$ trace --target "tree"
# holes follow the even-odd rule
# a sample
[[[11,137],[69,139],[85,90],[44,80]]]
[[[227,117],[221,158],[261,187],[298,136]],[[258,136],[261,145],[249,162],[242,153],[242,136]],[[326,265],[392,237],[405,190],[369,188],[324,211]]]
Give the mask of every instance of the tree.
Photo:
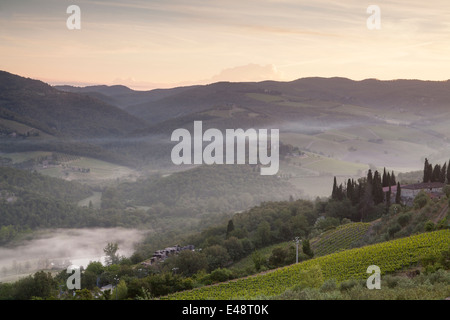
[[[112,293],[112,299],[121,300],[126,299],[128,291],[127,285],[125,281],[126,280],[121,279],[118,283],[114,289]]]
[[[243,248],[242,244],[239,240],[239,239],[233,236],[228,239],[224,241],[223,246],[226,248],[229,255],[232,260],[235,261],[239,260],[243,255]]]
[[[265,264],[266,260],[263,256],[259,251],[254,251],[251,256],[252,260],[253,264],[254,262],[255,269],[256,271],[260,271],[261,267]]]
[[[427,193],[426,193],[422,190],[421,190],[414,199],[413,201],[415,208],[421,209],[422,208],[430,202],[430,198]]]
[[[338,197],[337,192],[338,194],[337,180],[335,175],[334,179],[332,191],[332,197],[330,197],[334,200],[336,200]]]
[[[258,226],[256,232],[256,240],[255,242],[261,247],[268,245],[271,241],[271,231],[270,224],[266,221],[262,221]]]
[[[390,183],[390,176],[389,179],[386,172],[386,168],[385,167],[383,171],[382,182],[382,187],[387,187]]]
[[[302,241],[302,249],[303,253],[310,257],[311,259],[314,255],[314,254],[311,248],[310,243],[308,239],[306,239]]]
[[[106,256],[105,261],[107,265],[117,264],[118,263],[120,258],[119,257],[117,253],[118,249],[118,244],[116,243],[108,243],[106,247],[103,250]]]
[[[353,180],[352,180],[349,178],[347,182],[347,198],[352,202],[353,202],[354,188]]]
[[[441,168],[439,164],[436,164],[432,172],[431,182],[438,182],[440,180],[441,172]]]
[[[14,285],[14,296],[13,296],[15,300],[29,300],[34,297],[43,299],[52,297],[57,289],[57,284],[49,272],[39,271],[32,276],[28,276],[17,281]]]
[[[373,179],[373,196],[374,204],[377,205],[383,202],[384,198],[383,189],[380,175],[379,175],[378,171],[375,171]]]
[[[185,250],[181,252],[176,256],[169,259],[175,259],[174,267],[178,269],[178,273],[188,277],[193,275],[198,272],[202,270],[206,270],[208,267],[208,263],[206,258],[204,254],[197,251]]]
[[[401,187],[399,182],[397,182],[397,187],[395,201],[396,204],[401,204]]]
[[[228,239],[233,231],[234,231],[235,227],[234,229],[234,224],[232,219],[231,218],[228,222],[226,234],[226,239]]]
[[[390,179],[390,183],[391,185],[395,185],[397,184],[396,179],[394,172],[393,170],[391,173]]]
[[[386,206],[387,210],[388,210],[391,204],[391,193],[392,195],[391,185],[389,185],[389,188],[387,193],[386,194]]]
[[[446,175],[447,179],[447,183],[450,184],[450,161],[449,159],[447,168],[446,172],[447,171]]]
[[[423,174],[423,182],[426,183],[431,181],[432,179],[432,165],[430,164],[429,163],[427,158],[425,158]]]
[[[223,246],[217,245],[213,245],[203,250],[204,255],[205,254],[208,265],[208,268],[210,272],[218,268],[222,268],[226,266],[230,260],[230,257],[227,251]]]
[[[444,183],[446,182],[447,168],[447,163],[445,162],[443,166],[442,165],[440,175],[439,179],[439,182]]]

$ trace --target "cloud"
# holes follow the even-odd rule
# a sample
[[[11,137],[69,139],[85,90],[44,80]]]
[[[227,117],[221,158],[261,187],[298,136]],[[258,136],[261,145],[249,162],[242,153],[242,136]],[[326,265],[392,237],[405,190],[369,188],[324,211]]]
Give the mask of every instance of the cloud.
[[[275,65],[271,64],[266,65],[250,64],[246,64],[248,65],[239,66],[222,70],[220,73],[214,76],[210,80],[213,82],[225,81],[238,82],[248,82],[270,80],[282,80],[283,78],[282,73],[278,71]]]

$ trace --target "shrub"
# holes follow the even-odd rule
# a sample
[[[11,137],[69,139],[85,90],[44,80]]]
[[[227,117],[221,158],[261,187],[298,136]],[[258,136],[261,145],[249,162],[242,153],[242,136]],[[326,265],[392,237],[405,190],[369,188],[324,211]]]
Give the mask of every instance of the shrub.
[[[411,217],[411,213],[403,213],[397,218],[397,222],[403,227],[405,227],[408,223],[409,222]]]
[[[357,286],[358,286],[359,282],[358,281],[354,279],[349,279],[351,280],[348,280],[341,282],[339,286],[339,290],[342,292],[348,291]]]
[[[210,273],[210,279],[214,282],[224,282],[231,279],[232,277],[232,271],[228,269],[224,268],[219,268]]]
[[[394,237],[395,233],[396,233],[401,230],[401,226],[397,223],[395,224],[388,229],[388,233],[391,238]]]
[[[434,222],[430,221],[430,220],[426,222],[424,226],[425,231],[430,232],[435,230],[436,228],[435,224],[434,223]]]
[[[413,202],[416,209],[421,209],[430,202],[430,197],[424,191],[420,191],[416,197],[415,198]]]
[[[334,279],[330,279],[330,280],[325,281],[322,285],[320,289],[323,292],[328,292],[333,291],[337,289],[337,285],[335,280]]]

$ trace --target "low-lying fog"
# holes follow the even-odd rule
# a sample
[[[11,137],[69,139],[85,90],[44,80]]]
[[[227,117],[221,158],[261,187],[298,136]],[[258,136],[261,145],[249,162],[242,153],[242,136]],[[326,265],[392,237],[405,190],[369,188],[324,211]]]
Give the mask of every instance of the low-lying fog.
[[[40,269],[62,269],[68,265],[72,264],[86,267],[90,261],[100,261],[104,264],[104,254],[103,250],[109,242],[114,243],[118,243],[118,255],[129,257],[134,251],[134,245],[144,238],[145,234],[144,231],[134,229],[112,228],[94,228],[92,229],[59,229],[49,230],[43,235],[32,240],[26,241],[22,244],[13,248],[0,247],[0,281],[5,280],[14,275],[32,273]]]

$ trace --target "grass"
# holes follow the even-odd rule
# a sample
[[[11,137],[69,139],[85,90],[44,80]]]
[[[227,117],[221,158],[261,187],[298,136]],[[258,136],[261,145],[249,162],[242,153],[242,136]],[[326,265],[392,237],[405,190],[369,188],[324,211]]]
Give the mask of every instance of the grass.
[[[126,167],[91,158],[81,157],[72,161],[64,162],[65,168],[61,165],[55,167],[39,168],[38,171],[43,174],[68,180],[75,180],[83,182],[91,182],[120,179],[133,179],[136,175],[135,171]],[[90,173],[74,171],[72,168],[86,168],[90,169]]]
[[[3,154],[3,156],[11,159],[14,164],[20,163],[33,159],[42,158],[53,155],[52,154],[52,152],[42,151],[32,151],[28,152],[24,152],[10,153]]]
[[[348,176],[357,175],[369,169],[367,165],[338,160],[336,159],[322,157],[316,161],[308,164],[304,165],[304,167],[321,173],[327,173],[330,175],[344,175]]]

